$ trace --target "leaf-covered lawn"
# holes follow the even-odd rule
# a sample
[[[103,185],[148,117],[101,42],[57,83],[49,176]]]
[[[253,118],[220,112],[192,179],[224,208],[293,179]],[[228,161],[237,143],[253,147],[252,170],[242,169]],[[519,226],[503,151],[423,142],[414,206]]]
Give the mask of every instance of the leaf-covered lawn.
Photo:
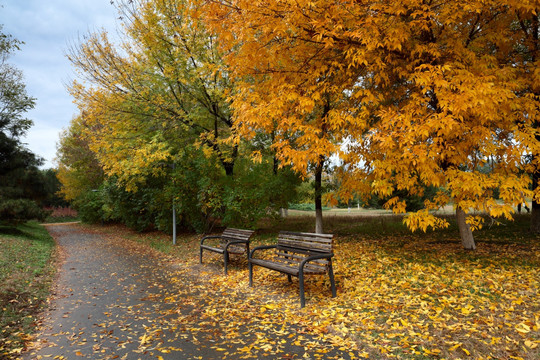
[[[54,250],[54,241],[43,227],[35,223],[27,223],[14,228],[0,227],[0,359],[13,359],[15,355],[20,353],[33,330],[38,313],[48,294],[53,272],[50,260]]]
[[[176,265],[178,280],[196,276],[189,289],[198,288],[206,305],[197,304],[200,327],[194,328],[188,319],[184,322],[195,335],[207,336],[205,325],[219,323],[224,334],[214,334],[215,347],[222,350],[225,356],[250,358],[256,349],[267,354],[280,353],[280,339],[295,337],[297,343],[316,350],[321,358],[326,358],[325,352],[331,347],[347,351],[351,358],[421,358],[540,359],[540,241],[517,224],[487,229],[477,234],[479,245],[476,253],[463,250],[453,230],[422,235],[415,235],[385,230],[395,229],[395,224],[374,227],[375,231],[354,231],[358,224],[349,219],[346,224],[334,224],[328,228],[336,231],[335,270],[338,292],[337,298],[331,299],[327,276],[306,277],[307,306],[300,310],[296,278],[290,285],[285,275],[255,267],[254,287],[249,288],[247,266],[245,258],[233,257],[228,277],[223,275],[222,259],[219,255],[205,252],[203,265],[198,265],[198,236],[180,236],[177,247],[170,246],[170,237],[157,234],[136,234],[114,227],[106,230],[121,236],[147,243],[168,254]],[[275,229],[261,229],[253,244],[271,242]],[[256,342],[242,344],[242,335],[247,331],[258,334]],[[172,291],[167,301],[182,303],[184,294]],[[230,353],[227,341],[242,345],[235,354]],[[304,334],[318,334],[320,341],[303,341]],[[274,336],[268,336],[267,329],[272,329]],[[279,228],[287,228],[287,223],[280,223]],[[182,326],[183,320],[177,317],[178,326]],[[302,227],[291,222],[289,227]]]

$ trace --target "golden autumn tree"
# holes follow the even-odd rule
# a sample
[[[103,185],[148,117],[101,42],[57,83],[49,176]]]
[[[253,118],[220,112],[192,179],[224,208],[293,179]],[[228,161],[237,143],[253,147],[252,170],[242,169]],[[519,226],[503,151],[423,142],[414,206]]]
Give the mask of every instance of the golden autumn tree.
[[[540,98],[540,76],[539,72],[540,66],[540,2],[536,2],[524,3],[514,9],[515,16],[512,25],[513,36],[516,38],[516,46],[510,54],[508,61],[518,67],[523,84],[520,96],[522,96],[538,102]],[[540,182],[540,154],[536,151],[532,151],[527,155],[530,160],[524,170],[532,176],[532,188],[537,189]],[[532,200],[531,230],[540,234],[540,200],[537,194]],[[536,129],[540,129],[540,124],[537,118],[533,125]],[[537,142],[540,142],[540,134],[537,132],[535,136]]]
[[[118,43],[111,42],[106,32],[91,34],[83,38],[81,43],[71,47],[68,57],[85,82],[74,82],[70,90],[82,114],[92,130],[91,144],[108,175],[114,175],[134,188],[164,162],[172,162],[177,155],[182,153],[185,144],[197,143],[202,150],[216,157],[227,175],[232,175],[235,161],[238,155],[238,145],[225,142],[231,134],[232,122],[226,98],[231,86],[221,64],[221,57],[213,38],[199,21],[191,17],[189,5],[186,1],[124,1],[117,5],[123,24],[123,36]]]
[[[96,158],[95,153],[91,151],[86,134],[84,120],[80,117],[74,117],[70,123],[70,127],[62,132],[57,148],[57,158],[58,168],[57,177],[62,185],[60,192],[66,200],[72,201],[81,196],[84,192],[96,189],[100,186],[104,178],[103,170]]]
[[[469,250],[476,247],[471,230],[482,226],[482,218],[474,212],[511,218],[514,206],[533,194],[530,190],[530,178],[522,173],[525,168],[524,155],[537,155],[539,148],[537,138],[538,96],[526,89],[539,82],[536,63],[518,59],[519,48],[532,43],[524,41],[536,17],[537,1],[478,1],[452,2],[432,0],[378,1],[305,1],[288,2],[210,1],[211,22],[233,54],[227,58],[241,90],[233,97],[238,126],[242,134],[278,129],[278,134],[305,133],[303,146],[312,156],[335,151],[335,142],[349,145],[341,155],[344,162],[342,195],[346,197],[354,192],[373,193],[388,199],[386,206],[398,213],[405,212],[406,201],[394,195],[399,191],[420,196],[427,186],[438,187],[438,194],[426,201],[424,209],[406,216],[405,221],[412,230],[447,226],[447,221],[431,212],[449,204],[454,204],[463,245]],[[308,115],[324,98],[332,98],[332,110],[322,119],[333,141],[321,137],[320,127],[309,127]],[[300,169],[314,159],[307,158],[286,138],[275,145],[282,157]],[[525,30],[519,32],[520,18],[525,20]],[[494,198],[495,189],[499,191],[501,202]]]
[[[355,84],[354,69],[347,68],[344,52],[314,39],[313,29],[305,24],[304,14],[292,5],[280,2],[266,1],[261,2],[236,1],[209,3],[204,14],[207,22],[219,36],[236,90],[231,96],[235,113],[235,122],[240,136],[249,140],[262,133],[272,134],[272,147],[280,166],[290,166],[304,177],[313,174],[315,178],[316,232],[323,232],[322,217],[322,175],[331,155],[336,153],[343,138],[342,128],[349,120],[347,115],[356,112],[344,91]],[[325,9],[319,9],[322,18]]]
[[[89,148],[93,152],[108,178],[107,182],[119,201],[145,197],[152,200],[157,186],[161,186],[161,201],[175,201],[175,212],[185,225],[200,231],[207,230],[218,219],[224,224],[250,226],[259,218],[284,206],[294,197],[294,187],[286,188],[299,180],[288,171],[276,171],[272,167],[272,156],[266,148],[267,139],[250,143],[238,136],[232,120],[229,97],[235,90],[216,37],[209,32],[200,18],[200,4],[183,0],[115,1],[123,27],[119,29],[119,40],[112,41],[107,33],[101,32],[84,36],[79,44],[70,47],[68,56],[80,76],[69,88],[78,107],[85,126],[83,132]],[[264,161],[256,165],[243,155],[256,148]],[[152,201],[142,200],[137,202],[143,208]],[[120,204],[129,210],[135,208]],[[147,212],[156,211],[157,205]]]

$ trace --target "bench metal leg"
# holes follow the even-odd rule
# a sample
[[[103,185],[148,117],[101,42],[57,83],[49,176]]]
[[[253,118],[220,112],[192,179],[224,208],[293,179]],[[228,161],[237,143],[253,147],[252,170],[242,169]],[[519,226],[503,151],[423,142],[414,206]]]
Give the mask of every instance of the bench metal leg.
[[[203,249],[201,246],[200,251],[200,264],[202,264],[203,253]]]
[[[248,264],[249,274],[249,286],[251,287],[253,284],[252,277],[253,279],[253,265],[250,261]]]
[[[289,274],[287,274],[289,284],[290,283],[292,282],[292,276]]]
[[[305,307],[305,303],[304,286],[304,278],[303,269],[301,269],[299,275],[299,290],[300,294],[301,308]]]
[[[332,297],[335,298],[337,295],[336,288],[333,271],[332,264],[330,261],[328,271],[331,284]]]
[[[227,274],[227,270],[229,258],[228,253],[225,249],[224,254],[224,270],[226,276]]]

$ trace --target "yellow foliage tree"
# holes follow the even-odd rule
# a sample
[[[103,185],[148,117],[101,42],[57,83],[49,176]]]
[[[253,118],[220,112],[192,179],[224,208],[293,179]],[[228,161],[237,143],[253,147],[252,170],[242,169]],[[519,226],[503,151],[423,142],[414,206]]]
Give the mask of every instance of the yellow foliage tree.
[[[71,122],[70,127],[61,134],[59,143],[57,149],[57,159],[58,167],[57,176],[62,185],[60,192],[65,199],[69,201],[75,200],[85,192],[98,188],[101,184],[104,178],[104,173],[94,153],[90,149],[88,140],[85,135],[85,127],[84,120],[80,117],[75,117]]]
[[[260,2],[236,1],[209,3],[204,15],[207,22],[219,36],[226,62],[229,66],[236,91],[231,94],[238,133],[242,138],[252,139],[259,133],[271,133],[273,138],[272,147],[281,166],[290,166],[305,177],[312,173],[315,177],[316,232],[322,232],[322,191],[321,186],[323,170],[330,157],[338,151],[344,135],[343,128],[355,125],[358,120],[351,115],[358,111],[354,102],[350,102],[345,91],[355,84],[355,69],[349,68],[345,62],[346,56],[342,51],[314,38],[312,26],[308,24],[301,8],[282,2],[264,1]],[[322,19],[327,8],[316,9]]]
[[[374,1],[339,1],[322,0],[289,2],[233,0],[208,2],[208,20],[230,54],[226,59],[240,88],[233,98],[237,125],[242,136],[251,136],[258,131],[276,131],[282,137],[274,145],[281,157],[301,171],[310,163],[337,150],[336,144],[348,145],[341,155],[344,162],[342,195],[346,197],[354,192],[373,193],[389,199],[385,205],[398,213],[405,212],[405,201],[394,195],[398,191],[405,191],[412,195],[419,195],[427,185],[441,189],[435,197],[425,202],[425,208],[404,218],[411,230],[446,227],[448,222],[431,212],[449,204],[454,205],[464,247],[471,250],[476,247],[471,230],[482,226],[482,219],[473,212],[485,212],[491,216],[511,218],[513,206],[534,194],[530,189],[530,178],[522,173],[531,169],[524,160],[525,155],[537,155],[540,147],[537,137],[538,97],[530,85],[539,83],[537,57],[525,61],[519,50],[535,32],[537,41],[538,0],[471,0],[460,2],[434,0]],[[316,124],[309,121],[312,112],[323,107],[325,99],[331,99],[332,109]],[[500,193],[501,203],[492,196],[497,188]],[[321,123],[326,131],[331,137],[321,136]]]
[[[232,175],[235,161],[238,155],[238,144],[226,142],[233,130],[226,97],[231,90],[231,85],[224,70],[214,37],[208,34],[203,24],[192,16],[194,9],[189,2],[181,0],[142,0],[120,2],[117,7],[122,19],[121,40],[116,44],[112,43],[105,32],[90,34],[84,37],[81,42],[70,49],[68,56],[83,81],[73,82],[70,90],[88,127],[89,146],[95,153],[108,176],[115,176],[130,190],[134,190],[149,176],[160,172],[164,163],[180,158],[186,144],[195,144],[210,156],[215,156],[226,175]]]

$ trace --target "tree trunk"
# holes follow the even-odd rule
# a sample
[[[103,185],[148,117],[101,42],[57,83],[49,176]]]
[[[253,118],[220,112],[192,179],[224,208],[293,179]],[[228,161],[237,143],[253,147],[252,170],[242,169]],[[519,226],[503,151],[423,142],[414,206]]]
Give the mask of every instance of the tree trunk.
[[[531,63],[534,64],[537,60],[540,50],[540,41],[539,37],[540,23],[540,14],[537,12],[535,17],[534,15],[531,22],[531,29],[530,33],[532,38]],[[540,204],[533,196],[532,202],[530,230],[535,233],[540,233]],[[537,166],[532,174],[532,189],[535,191],[540,183],[540,170]],[[533,154],[533,158],[530,162],[535,163],[538,158],[539,154]],[[540,128],[540,123],[538,120],[534,123],[536,128]],[[540,96],[538,90],[532,92],[536,96]],[[536,141],[540,141],[540,135],[535,135]],[[534,9],[538,11],[540,9]]]
[[[476,247],[472,231],[469,224],[466,221],[466,214],[464,210],[457,206],[456,211],[456,216],[462,243],[465,249],[470,250],[475,250]]]
[[[234,175],[234,162],[227,162],[223,161],[222,163],[226,174],[226,176],[231,177]]]
[[[533,233],[540,233],[540,203],[533,198],[532,203],[530,229]],[[540,171],[536,170],[532,175],[533,180],[532,185],[533,189],[536,189],[538,187],[540,178]]]
[[[315,232],[322,234],[323,232],[323,225],[322,202],[322,175],[324,163],[324,159],[321,157],[315,171],[315,205],[316,217]]]
[[[540,233],[540,204],[536,202],[533,200],[532,204],[531,217],[530,230],[535,233]]]

